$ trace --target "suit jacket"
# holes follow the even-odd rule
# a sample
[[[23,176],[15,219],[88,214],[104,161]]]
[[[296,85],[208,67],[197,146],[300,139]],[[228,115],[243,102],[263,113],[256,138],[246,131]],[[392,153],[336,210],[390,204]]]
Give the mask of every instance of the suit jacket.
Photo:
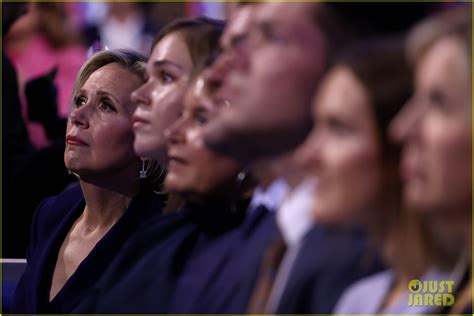
[[[277,308],[276,313],[317,314],[330,314],[343,291],[358,279],[381,270],[383,266],[374,255],[370,260],[365,233],[357,230],[345,231],[332,230],[316,224],[305,236],[300,250],[291,269],[289,279],[285,286]]]
[[[266,211],[250,215],[239,229],[233,231],[215,247],[215,253],[207,255],[203,261],[194,260],[189,263],[189,270],[184,273],[190,275],[175,291],[169,313],[226,313],[239,314],[246,313],[251,295],[258,277],[264,253],[277,235],[277,229],[274,212]],[[378,260],[363,262],[367,249],[365,234],[359,231],[344,232],[331,230],[320,226],[315,226],[306,235],[291,270],[289,279],[284,288],[282,297],[277,308],[277,313],[330,313],[344,289],[349,285],[360,278],[380,270],[382,266]],[[200,285],[195,281],[199,279],[204,280]],[[193,288],[191,296],[189,290]]]
[[[247,305],[256,279],[264,251],[276,232],[275,214],[263,209],[248,216],[242,225],[224,235],[198,256],[191,258],[183,271],[173,295],[168,312],[173,313],[246,313]]]
[[[27,266],[23,275],[20,280],[15,293],[12,312],[17,313],[69,313],[87,296],[89,291],[100,278],[121,251],[127,240],[147,222],[160,217],[164,204],[160,197],[147,190],[142,190],[132,201],[129,207],[118,221],[96,245],[88,256],[84,259],[76,270],[53,300],[49,303],[49,292],[59,250],[64,240],[72,226],[83,211],[85,203],[79,184],[75,184],[57,196],[49,198],[43,201],[36,211],[32,225],[32,235],[27,254]]]

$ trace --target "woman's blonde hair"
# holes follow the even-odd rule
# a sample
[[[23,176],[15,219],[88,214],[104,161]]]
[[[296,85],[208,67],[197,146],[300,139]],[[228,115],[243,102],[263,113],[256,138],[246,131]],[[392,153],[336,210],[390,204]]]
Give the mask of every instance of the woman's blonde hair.
[[[422,21],[414,27],[407,38],[405,50],[406,56],[412,65],[416,66],[431,48],[439,41],[446,38],[455,38],[462,44],[465,50],[467,60],[471,65],[472,47],[472,21],[471,4],[458,4],[454,8],[443,11],[433,15]],[[432,265],[436,265],[442,268],[449,268],[453,266],[458,258],[457,249],[444,245],[445,241],[439,239],[439,231],[436,231],[434,226],[429,222],[430,218],[426,216],[422,218],[427,224],[424,231],[420,236],[425,238],[426,252],[430,255],[429,262]],[[402,256],[398,261],[405,261]]]
[[[102,51],[95,54],[82,66],[76,79],[72,96],[74,97],[93,73],[106,65],[115,63],[121,66],[139,78],[144,82],[146,77],[146,58],[139,53],[131,50],[108,50],[106,51]]]
[[[472,46],[472,17],[470,5],[459,5],[456,8],[438,13],[425,20],[416,26],[409,35],[406,47],[407,58],[415,65],[420,59],[433,44],[442,38],[453,36],[459,39],[465,46],[469,62],[471,62]]]

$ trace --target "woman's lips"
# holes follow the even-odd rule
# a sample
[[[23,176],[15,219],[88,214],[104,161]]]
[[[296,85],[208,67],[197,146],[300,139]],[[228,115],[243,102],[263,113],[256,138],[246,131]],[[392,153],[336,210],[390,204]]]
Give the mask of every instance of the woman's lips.
[[[67,144],[71,145],[84,146],[89,146],[86,142],[79,137],[71,135],[68,135],[66,138],[66,140]]]
[[[178,157],[169,157],[169,162],[173,162],[181,164],[185,164],[187,163],[186,160],[183,159]]]
[[[400,165],[400,175],[403,180],[406,181],[412,180],[416,178],[420,177],[420,171],[419,167],[420,163],[418,158],[415,152],[411,151],[407,151],[403,153],[402,158]]]
[[[168,158],[168,168],[175,166],[180,166],[185,165],[187,164],[187,160],[180,155],[175,153],[169,153]]]
[[[134,129],[139,128],[145,125],[149,124],[149,121],[139,116],[134,116],[133,119],[133,127]]]

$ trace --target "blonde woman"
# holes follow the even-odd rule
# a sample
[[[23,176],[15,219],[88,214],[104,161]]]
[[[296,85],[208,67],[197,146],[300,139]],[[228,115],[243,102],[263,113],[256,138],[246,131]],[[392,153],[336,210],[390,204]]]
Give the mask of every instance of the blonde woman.
[[[78,76],[72,99],[74,108],[69,117],[66,135],[66,145],[64,160],[66,167],[79,178],[79,185],[74,185],[56,196],[44,200],[37,209],[33,220],[31,238],[27,256],[27,267],[16,289],[12,311],[16,313],[67,313],[78,303],[121,250],[122,246],[140,224],[160,214],[164,204],[161,198],[139,180],[143,161],[133,152],[133,139],[132,116],[136,106],[131,102],[131,93],[145,81],[145,58],[137,53],[126,51],[106,51],[94,55],[82,68]]]
[[[438,238],[449,252],[450,259],[457,261],[457,266],[449,280],[454,281],[453,293],[455,300],[454,305],[441,307],[441,312],[472,314],[472,185],[471,181],[472,143],[472,25],[471,4],[467,4],[429,18],[415,27],[408,40],[407,52],[415,68],[415,93],[404,111],[397,117],[392,126],[392,137],[403,144],[402,162],[400,171],[404,181],[404,203],[414,212],[424,215],[432,224]]]

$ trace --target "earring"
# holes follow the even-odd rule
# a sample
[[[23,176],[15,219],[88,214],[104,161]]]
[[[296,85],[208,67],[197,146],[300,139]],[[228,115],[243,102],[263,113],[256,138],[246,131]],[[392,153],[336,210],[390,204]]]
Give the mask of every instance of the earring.
[[[142,158],[141,157],[142,162],[142,166],[140,171],[139,174],[139,178],[141,179],[145,179],[147,177],[147,173],[145,169],[145,163],[146,159]]]
[[[246,179],[247,175],[246,171],[242,171],[237,175],[237,179],[236,179],[238,183],[241,183]]]
[[[237,194],[241,191],[244,182],[247,177],[247,173],[246,170],[242,170],[237,176],[236,178],[235,185],[235,189],[234,189]]]
[[[72,171],[68,169],[67,170],[68,174],[73,176],[78,179],[80,179],[80,176],[76,173],[75,173]]]

